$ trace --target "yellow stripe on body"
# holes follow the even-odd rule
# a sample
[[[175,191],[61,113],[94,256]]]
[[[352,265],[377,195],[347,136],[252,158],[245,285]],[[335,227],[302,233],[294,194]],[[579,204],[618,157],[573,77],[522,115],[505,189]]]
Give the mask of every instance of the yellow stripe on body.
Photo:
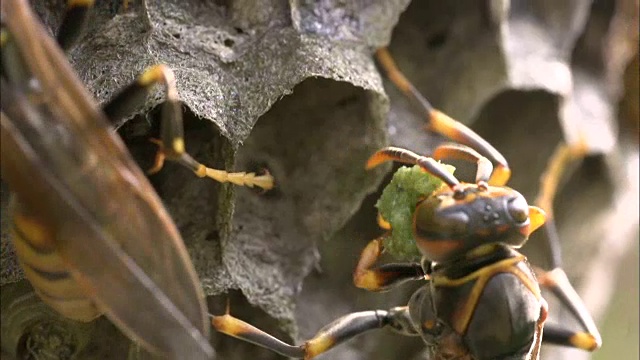
[[[539,301],[541,298],[540,288],[525,274],[515,266],[520,262],[525,260],[525,256],[521,255],[503,260],[491,265],[482,268],[464,277],[457,279],[451,279],[445,276],[433,276],[433,281],[435,286],[450,287],[459,287],[471,281],[477,280],[470,293],[460,312],[455,312],[459,315],[453,317],[453,327],[456,332],[460,334],[464,334],[472,317],[481,295],[488,281],[495,275],[502,273],[510,273],[519,278],[522,283],[526,286]]]
[[[87,298],[73,299],[61,299],[53,298],[35,288],[35,291],[42,301],[67,318],[77,321],[84,322],[89,322],[100,316],[102,313],[96,306],[91,299]]]
[[[26,277],[32,285],[40,298],[47,304],[64,316],[79,321],[89,321],[101,315],[93,303],[68,271],[66,263],[55,249],[55,234],[36,218],[25,214],[19,205],[14,208],[12,235],[13,244],[19,263],[24,271]]]

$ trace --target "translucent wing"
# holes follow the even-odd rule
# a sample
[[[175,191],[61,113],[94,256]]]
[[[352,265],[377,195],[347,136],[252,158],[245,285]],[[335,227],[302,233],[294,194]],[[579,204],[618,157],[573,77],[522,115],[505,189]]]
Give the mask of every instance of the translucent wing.
[[[185,247],[176,228],[150,184],[130,156],[119,138],[114,134],[94,101],[80,82],[60,50],[31,12],[25,0],[1,2],[3,19],[18,48],[25,69],[14,68],[16,73],[26,72],[36,80],[14,85],[2,78],[2,175],[23,203],[51,224],[56,232],[56,245],[75,278],[109,318],[126,333],[155,351],[172,357],[211,358],[214,353],[208,342],[209,329],[203,292]]]

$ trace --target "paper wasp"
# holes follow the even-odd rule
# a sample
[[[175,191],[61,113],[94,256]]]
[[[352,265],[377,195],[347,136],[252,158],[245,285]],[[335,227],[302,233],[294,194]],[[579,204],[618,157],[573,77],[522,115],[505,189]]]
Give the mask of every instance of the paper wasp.
[[[126,334],[153,352],[172,358],[204,359],[213,357],[214,352],[209,343],[204,297],[197,275],[178,231],[154,190],[110,125],[128,114],[130,110],[142,101],[155,83],[164,85],[168,97],[161,110],[162,118],[160,148],[153,171],[161,169],[165,158],[183,165],[200,177],[269,189],[274,184],[271,176],[229,172],[208,168],[196,161],[184,150],[182,111],[172,70],[163,65],[154,65],[100,109],[73,71],[62,50],[70,47],[78,36],[93,4],[91,0],[70,0],[55,42],[32,12],[26,0],[2,1],[1,47],[1,162],[2,176],[14,194],[12,201],[12,237],[15,249],[26,276],[42,300],[64,316],[78,321],[90,321],[103,313]]]
[[[521,194],[506,186],[511,174],[507,161],[494,147],[469,128],[433,108],[396,67],[386,48],[376,52],[376,58],[392,82],[426,115],[430,129],[456,143],[440,145],[429,158],[404,149],[391,147],[380,150],[370,157],[366,167],[372,168],[386,161],[394,161],[414,165],[411,176],[423,183],[416,185],[399,178],[397,171],[394,179],[405,193],[425,186],[436,179],[440,184],[412,197],[407,203],[401,204],[409,215],[402,218],[410,230],[409,239],[394,239],[392,235],[398,220],[392,221],[395,213],[385,213],[378,202],[380,212],[379,225],[389,233],[370,242],[362,252],[353,277],[356,286],[371,291],[383,291],[409,280],[427,281],[412,296],[407,306],[352,313],[334,321],[302,345],[294,347],[228,314],[212,317],[212,325],[219,331],[290,357],[310,359],[353,337],[370,330],[388,327],[404,335],[421,337],[427,346],[430,359],[538,359],[542,341],[592,351],[601,346],[601,337],[591,317],[561,268],[557,235],[551,214],[551,205],[559,179],[567,162],[584,156],[584,146],[561,145],[552,158],[542,183],[541,195],[537,203],[540,207],[530,206]],[[532,232],[545,224],[554,269],[547,272],[529,265],[526,258],[516,250],[524,244]],[[549,310],[539,286],[550,289],[571,311],[582,327],[579,332],[557,324],[544,324]],[[475,183],[460,182],[439,160],[454,159],[475,162],[477,166]],[[375,265],[384,250],[406,248],[407,241],[418,251],[421,261]],[[393,202],[398,202],[398,192],[391,194]]]

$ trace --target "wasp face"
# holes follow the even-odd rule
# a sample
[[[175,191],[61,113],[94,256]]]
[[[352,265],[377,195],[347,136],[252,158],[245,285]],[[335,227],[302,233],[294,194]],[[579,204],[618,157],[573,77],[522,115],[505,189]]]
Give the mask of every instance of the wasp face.
[[[414,216],[414,233],[418,246],[423,254],[432,261],[440,262],[449,260],[478,246],[490,243],[502,243],[517,248],[521,247],[527,239],[530,232],[529,205],[523,196],[515,190],[505,187],[497,187],[472,184],[462,184],[462,191],[455,192],[448,188],[435,192],[418,204]]]

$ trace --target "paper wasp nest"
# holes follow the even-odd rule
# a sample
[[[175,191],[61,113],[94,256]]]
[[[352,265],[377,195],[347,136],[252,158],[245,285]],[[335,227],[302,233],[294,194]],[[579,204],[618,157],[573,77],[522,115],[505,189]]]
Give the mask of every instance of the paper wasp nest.
[[[371,153],[389,143],[426,153],[440,141],[423,130],[424,121],[391,85],[384,83],[371,57],[373,48],[388,45],[399,66],[435,106],[471,126],[500,150],[511,164],[514,174],[511,184],[529,199],[535,198],[540,174],[558,141],[585,138],[593,154],[603,154],[588,160],[575,172],[556,200],[556,218],[561,230],[566,270],[601,319],[614,289],[599,295],[597,289],[614,286],[618,263],[637,252],[637,139],[618,141],[618,107],[624,70],[637,50],[637,3],[631,0],[607,1],[416,1],[310,1],[300,0],[132,1],[126,12],[117,0],[98,3],[89,31],[69,56],[81,77],[101,102],[130,81],[145,67],[161,61],[174,69],[185,108],[187,149],[201,162],[217,168],[258,171],[266,167],[276,178],[278,189],[266,194],[200,179],[170,163],[152,181],[182,233],[210,301],[210,311],[221,312],[228,297],[234,314],[285,339],[304,339],[335,318],[355,310],[384,308],[406,304],[412,289],[407,288],[383,294],[369,294],[352,287],[351,274],[363,245],[380,233],[375,224],[375,204],[385,172],[365,172],[364,163]],[[383,331],[366,335],[334,350],[327,358],[362,359],[419,358],[424,345],[416,338],[402,338]],[[142,167],[151,165],[155,148],[146,140],[158,132],[155,108],[165,96],[160,91],[119,130]],[[214,346],[223,359],[280,358],[270,353],[214,333]],[[2,287],[21,278],[3,227],[2,248]],[[59,24],[63,1],[33,1],[35,7],[52,30]],[[524,250],[533,263],[545,265],[544,249],[537,249],[535,236]],[[595,283],[605,263],[610,284]],[[98,338],[94,335],[95,348],[124,338]],[[609,340],[604,326],[604,343]]]

